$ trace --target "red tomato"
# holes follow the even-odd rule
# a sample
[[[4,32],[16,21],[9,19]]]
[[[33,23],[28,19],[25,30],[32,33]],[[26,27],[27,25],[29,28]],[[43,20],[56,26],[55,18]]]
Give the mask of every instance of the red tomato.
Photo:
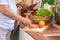
[[[33,28],[39,28],[38,25],[34,25]]]
[[[31,28],[39,28],[38,25],[32,25],[32,24],[28,27]]]
[[[31,24],[30,23],[29,28],[33,28],[33,25]]]
[[[38,27],[41,28],[44,26],[39,24]]]

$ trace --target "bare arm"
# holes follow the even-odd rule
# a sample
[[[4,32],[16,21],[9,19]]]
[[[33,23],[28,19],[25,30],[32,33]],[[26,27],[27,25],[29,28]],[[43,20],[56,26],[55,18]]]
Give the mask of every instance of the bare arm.
[[[29,26],[31,23],[32,22],[28,19],[22,17],[16,13],[15,13],[9,9],[7,5],[2,6],[4,5],[0,5],[0,12],[4,15],[14,20],[16,20],[23,24],[25,26]]]
[[[14,19],[15,20],[22,21],[22,17],[19,15],[13,12],[9,9],[7,5],[2,6],[1,4],[0,7],[0,12],[5,15],[9,17],[10,18]]]

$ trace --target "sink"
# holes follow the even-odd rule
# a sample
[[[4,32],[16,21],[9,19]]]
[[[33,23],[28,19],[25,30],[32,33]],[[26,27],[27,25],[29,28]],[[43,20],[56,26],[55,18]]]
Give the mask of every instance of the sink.
[[[55,20],[59,23],[60,23],[60,7],[57,7],[57,12],[55,16]]]

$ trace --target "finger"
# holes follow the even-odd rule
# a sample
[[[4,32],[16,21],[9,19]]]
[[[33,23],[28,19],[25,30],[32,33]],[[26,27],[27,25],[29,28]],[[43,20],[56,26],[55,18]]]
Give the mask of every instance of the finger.
[[[26,27],[26,24],[25,26],[22,22],[20,25],[22,28]]]

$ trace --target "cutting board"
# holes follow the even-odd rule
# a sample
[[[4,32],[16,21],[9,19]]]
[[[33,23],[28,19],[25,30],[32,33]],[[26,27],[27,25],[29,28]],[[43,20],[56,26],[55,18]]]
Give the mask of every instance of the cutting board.
[[[25,31],[29,31],[38,32],[42,32],[48,28],[50,26],[46,25],[41,28],[32,28],[26,27],[22,29]]]

